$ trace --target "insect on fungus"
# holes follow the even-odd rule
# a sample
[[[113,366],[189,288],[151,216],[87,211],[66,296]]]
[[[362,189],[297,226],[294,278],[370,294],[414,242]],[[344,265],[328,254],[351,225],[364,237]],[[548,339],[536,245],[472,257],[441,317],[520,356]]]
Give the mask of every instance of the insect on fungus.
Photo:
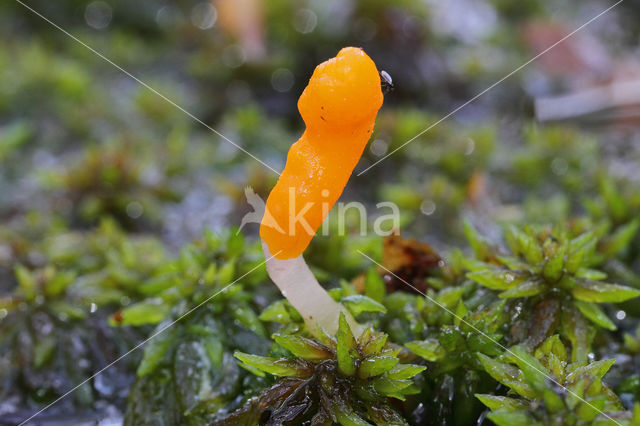
[[[383,70],[380,71],[381,87],[383,94],[386,94],[390,92],[394,89],[393,81],[392,78],[389,73]]]

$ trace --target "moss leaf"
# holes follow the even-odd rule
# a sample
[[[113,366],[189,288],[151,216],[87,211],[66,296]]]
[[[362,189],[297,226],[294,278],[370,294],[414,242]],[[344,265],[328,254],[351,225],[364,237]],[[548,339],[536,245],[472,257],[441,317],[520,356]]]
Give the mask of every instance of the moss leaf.
[[[394,367],[399,361],[398,357],[382,356],[375,356],[362,360],[358,368],[358,376],[363,379],[365,379],[376,376],[380,375]]]
[[[341,313],[339,320],[339,328],[336,334],[337,347],[336,352],[338,363],[338,368],[339,372],[346,376],[353,376],[355,373],[357,368],[355,356],[350,352],[355,350],[356,346],[356,341],[343,313]]]
[[[362,347],[362,353],[366,356],[374,355],[380,353],[387,341],[389,335],[382,333],[377,333],[371,335],[367,341],[361,341]]]
[[[359,416],[349,407],[340,404],[336,404],[333,411],[339,424],[346,426],[370,426],[370,423],[366,421]]]
[[[613,365],[615,363],[615,359],[608,359],[606,360],[595,361],[583,366],[577,368],[567,376],[567,381],[570,382],[578,380],[581,376],[594,377],[601,379],[609,370]]]
[[[500,410],[491,412],[486,417],[498,425],[499,426],[540,426],[543,425],[530,417],[528,411],[522,410],[510,411],[512,410]]]
[[[260,314],[259,319],[266,322],[275,322],[283,324],[287,324],[291,322],[291,318],[283,300],[280,300],[270,305]]]
[[[602,310],[597,304],[580,300],[576,300],[575,303],[576,306],[584,316],[594,323],[604,328],[612,331],[616,330],[616,326]]]
[[[392,379],[385,375],[380,376],[373,381],[374,388],[379,392],[385,395],[403,394],[401,392],[413,384],[413,381],[408,379],[398,380]]]
[[[282,359],[258,356],[237,351],[233,355],[245,364],[266,373],[281,377],[298,377],[300,378],[309,377],[310,371],[307,364],[298,360],[282,358]]]
[[[273,339],[281,346],[291,352],[294,356],[302,358],[309,361],[316,362],[328,359],[332,354],[329,348],[313,340],[301,336],[274,334]]]
[[[503,409],[510,410],[517,410],[526,407],[526,403],[522,400],[517,399],[503,396],[499,396],[486,394],[475,394],[476,398],[477,398],[486,406],[493,411]]]
[[[517,393],[528,398],[535,398],[535,393],[520,375],[519,370],[515,366],[497,361],[483,354],[478,354],[479,359],[485,370],[492,377],[499,382],[510,388]]]
[[[398,380],[402,380],[411,378],[426,370],[426,366],[411,364],[397,364],[387,372],[387,376],[391,379]]]
[[[434,362],[439,360],[443,358],[446,354],[445,350],[437,339],[430,338],[422,341],[416,341],[407,343],[405,346],[413,352],[428,361]]]
[[[624,250],[631,242],[637,233],[640,226],[640,219],[636,219],[620,227],[603,242],[603,246],[601,249],[606,257],[612,257]]]
[[[364,312],[377,312],[386,313],[387,311],[384,305],[378,302],[373,299],[363,295],[351,295],[341,299],[340,302],[345,305],[354,316],[358,316],[360,314]]]
[[[603,302],[618,303],[640,296],[640,290],[625,286],[616,284],[612,284],[593,281],[582,279],[584,280],[578,280],[577,285],[572,289],[572,293],[575,298],[583,301],[590,302],[605,303]]]
[[[468,278],[490,289],[497,290],[506,290],[515,287],[524,280],[522,277],[516,276],[514,272],[502,269],[486,269],[484,270],[467,273]]]
[[[34,276],[31,271],[22,265],[18,264],[14,269],[15,275],[18,282],[18,287],[23,296],[27,301],[31,301],[35,299],[37,292],[37,285],[36,280]]]
[[[532,355],[525,349],[521,346],[513,346],[510,351],[511,359],[516,363],[523,373],[526,381],[534,389],[541,394],[547,387],[546,382],[548,373],[544,366],[540,362],[539,360]]]
[[[560,245],[551,256],[549,256],[543,268],[542,273],[545,278],[550,281],[554,282],[560,279],[563,273],[563,269],[565,261],[566,247],[565,245]]]
[[[175,340],[176,336],[173,328],[165,331],[148,342],[144,349],[144,354],[141,362],[138,367],[137,372],[138,377],[142,377],[154,371],[163,359],[165,355]]]
[[[542,293],[548,289],[545,283],[539,280],[530,279],[518,285],[517,287],[506,290],[499,293],[499,298],[515,298],[535,296],[536,295]]]
[[[125,308],[117,315],[112,318],[119,318],[111,321],[112,325],[133,326],[139,326],[149,324],[158,324],[170,313],[170,307],[164,303],[161,299],[148,299]]]

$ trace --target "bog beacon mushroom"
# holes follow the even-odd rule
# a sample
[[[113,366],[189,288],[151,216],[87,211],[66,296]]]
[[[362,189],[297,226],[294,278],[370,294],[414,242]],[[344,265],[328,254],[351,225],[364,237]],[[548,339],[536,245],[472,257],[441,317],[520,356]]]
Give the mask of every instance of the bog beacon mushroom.
[[[372,133],[377,113],[383,102],[380,74],[371,58],[360,48],[345,47],[334,57],[317,66],[307,86],[298,101],[298,108],[306,126],[304,133],[290,148],[284,170],[268,198],[260,230],[269,274],[282,293],[301,314],[313,334],[320,324],[329,334],[337,331],[339,314],[343,311],[354,331],[361,328],[342,306],[334,301],[318,283],[303,259],[302,254],[340,196]]]

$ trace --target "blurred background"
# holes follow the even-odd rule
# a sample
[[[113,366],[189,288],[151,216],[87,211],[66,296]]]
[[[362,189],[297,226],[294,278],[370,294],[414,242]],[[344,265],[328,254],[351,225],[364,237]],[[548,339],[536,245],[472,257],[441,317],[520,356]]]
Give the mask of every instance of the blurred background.
[[[0,425],[17,423],[132,346],[149,331],[106,324],[120,308],[150,295],[138,289],[168,259],[180,258],[181,248],[208,233],[227,236],[249,209],[243,194],[247,185],[264,198],[277,179],[277,175],[19,3],[6,0],[0,8],[0,319]],[[127,1],[31,0],[24,3],[277,170],[283,169],[287,150],[304,129],[295,104],[315,66],[347,46],[361,46],[393,79],[395,89],[386,95],[373,136],[356,172],[369,166],[614,4],[610,1],[500,0],[297,0]],[[640,49],[640,1],[626,0],[364,174],[352,178],[341,200],[370,204],[391,200],[402,208],[402,232],[444,251],[461,244],[461,217],[469,218],[490,235],[499,223],[558,223],[584,210],[603,215],[602,201],[616,188],[637,207],[640,176]],[[120,423],[139,356],[134,354],[107,377],[92,382],[42,415],[43,421]],[[379,239],[357,236],[316,238],[307,254],[320,277],[353,279],[366,264],[354,248],[380,253]],[[249,241],[255,240],[256,227],[242,230]],[[150,308],[143,315],[163,317],[163,312]],[[359,230],[356,217],[348,226]]]

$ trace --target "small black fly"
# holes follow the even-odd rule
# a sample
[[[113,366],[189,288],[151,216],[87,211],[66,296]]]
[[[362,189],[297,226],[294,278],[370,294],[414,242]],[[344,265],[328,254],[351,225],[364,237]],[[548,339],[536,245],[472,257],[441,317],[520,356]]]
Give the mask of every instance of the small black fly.
[[[380,70],[381,86],[382,90],[384,94],[391,92],[394,88],[393,82],[391,77],[389,73],[383,70],[381,72]]]

